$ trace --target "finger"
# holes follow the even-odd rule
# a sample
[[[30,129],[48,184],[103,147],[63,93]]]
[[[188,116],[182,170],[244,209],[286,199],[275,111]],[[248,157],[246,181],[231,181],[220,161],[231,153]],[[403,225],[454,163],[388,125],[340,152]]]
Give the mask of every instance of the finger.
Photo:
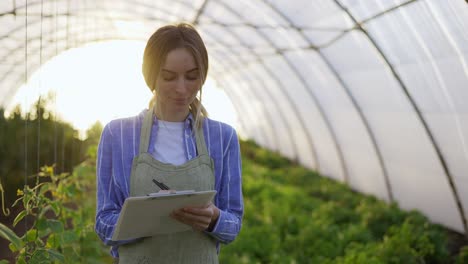
[[[212,218],[210,217],[214,214],[213,213],[212,209],[208,207],[209,208],[200,208],[192,207],[188,207],[182,209],[183,212],[188,213],[194,215],[204,216],[208,217]]]
[[[208,228],[209,224],[208,222],[208,224],[204,221],[198,222],[188,218],[184,217],[184,215],[182,214],[177,214],[173,213],[175,214],[171,214],[171,217],[176,220],[187,225],[188,225],[197,230],[202,231]]]
[[[184,223],[191,225],[198,225],[196,224],[202,225],[206,225],[210,223],[211,222],[211,218],[209,216],[205,216],[195,215],[182,211],[174,211],[172,216]]]
[[[211,217],[207,216],[204,216],[196,215],[188,213],[184,213],[182,216],[185,220],[191,222],[195,224],[199,223],[204,224],[209,224],[211,221]]]

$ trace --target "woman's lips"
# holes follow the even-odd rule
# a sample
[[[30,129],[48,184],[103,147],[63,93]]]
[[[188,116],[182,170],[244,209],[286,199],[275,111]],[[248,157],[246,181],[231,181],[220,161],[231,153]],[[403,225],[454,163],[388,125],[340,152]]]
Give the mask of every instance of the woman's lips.
[[[186,102],[185,98],[174,98],[173,100],[177,103],[181,104]]]

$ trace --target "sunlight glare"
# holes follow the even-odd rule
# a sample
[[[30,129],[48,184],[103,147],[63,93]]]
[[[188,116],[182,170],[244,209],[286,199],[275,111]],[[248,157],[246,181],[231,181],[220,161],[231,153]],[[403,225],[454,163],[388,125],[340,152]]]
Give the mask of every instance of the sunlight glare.
[[[98,120],[104,125],[113,119],[136,115],[147,107],[151,94],[145,83],[141,72],[142,58],[145,43],[134,41],[110,41],[90,44],[80,48],[71,49],[53,58],[42,66],[40,70],[34,73],[27,84],[20,87],[14,98],[7,108],[7,113],[18,103],[24,111],[29,111],[31,104],[37,101],[38,97],[53,92],[56,96],[47,108],[60,118],[72,124],[80,133],[80,137],[84,138],[86,130]],[[236,123],[235,111],[229,99],[223,91],[215,86],[215,82],[208,79],[204,87],[202,100],[211,118],[225,122],[235,127]]]

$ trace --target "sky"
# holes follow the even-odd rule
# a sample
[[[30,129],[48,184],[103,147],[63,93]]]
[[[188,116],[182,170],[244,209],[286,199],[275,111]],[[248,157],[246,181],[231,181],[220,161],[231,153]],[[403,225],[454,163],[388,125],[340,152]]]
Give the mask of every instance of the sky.
[[[27,84],[20,87],[11,103],[7,107],[7,111],[19,103],[23,109],[29,109],[32,103],[36,101],[40,95],[53,94],[50,108],[57,116],[71,124],[80,131],[80,138],[84,137],[86,129],[99,120],[103,125],[116,118],[132,116],[137,114],[147,107],[151,94],[145,83],[141,73],[142,57],[145,43],[134,41],[111,41],[89,44],[80,48],[71,49],[62,53],[43,64],[41,68],[32,75]],[[209,76],[203,88],[203,96],[202,101],[211,118],[227,123],[237,128],[236,114],[230,101],[222,89],[218,88],[213,80]]]

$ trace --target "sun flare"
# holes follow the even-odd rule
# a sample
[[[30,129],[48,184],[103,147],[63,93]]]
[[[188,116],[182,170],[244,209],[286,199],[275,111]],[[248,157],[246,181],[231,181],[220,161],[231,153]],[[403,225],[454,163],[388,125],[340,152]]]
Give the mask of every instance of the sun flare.
[[[148,105],[151,94],[144,81],[141,71],[144,43],[136,41],[111,41],[89,44],[80,48],[72,49],[62,53],[48,61],[37,71],[33,74],[26,85],[21,86],[17,93],[7,108],[7,114],[15,106],[19,104],[23,110],[29,110],[32,104],[40,97],[51,93],[53,99],[49,107],[58,117],[70,123],[80,131],[80,137],[84,137],[86,129],[97,121],[106,124],[112,119],[136,115]],[[222,90],[216,87],[213,80],[209,79],[205,82],[202,100],[209,113],[211,118],[225,122],[236,127],[236,116],[230,100]]]

